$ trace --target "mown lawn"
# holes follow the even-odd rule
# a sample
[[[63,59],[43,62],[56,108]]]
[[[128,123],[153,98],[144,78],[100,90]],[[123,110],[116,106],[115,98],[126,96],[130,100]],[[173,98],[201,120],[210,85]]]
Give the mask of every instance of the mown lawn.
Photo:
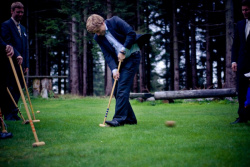
[[[250,166],[250,123],[237,125],[228,124],[236,119],[237,115],[237,103],[233,103],[225,100],[221,101],[185,102],[182,100],[178,100],[173,104],[162,103],[162,101],[150,102],[141,103],[135,100],[130,100],[138,121],[138,125],[127,125],[115,128],[104,128],[97,126],[103,122],[109,98],[88,97],[86,98],[64,98],[68,96],[63,96],[56,99],[32,99],[33,107],[35,111],[40,110],[40,114],[36,113],[36,119],[40,119],[40,123],[34,123],[39,140],[47,143],[43,146],[33,148],[32,145],[35,141],[30,125],[22,125],[21,122],[14,122],[6,121],[8,127],[8,131],[13,133],[13,138],[4,140],[0,140],[0,166],[9,166],[13,167],[17,166],[36,167],[78,166],[85,167],[93,166],[96,167],[104,166],[133,167],[188,166],[211,166],[226,167],[231,166],[239,167]],[[115,100],[112,99],[108,120],[111,120],[114,113]],[[172,128],[168,127],[164,124],[166,120],[172,120],[176,121],[176,126]],[[22,104],[21,110],[26,119],[28,117]]]

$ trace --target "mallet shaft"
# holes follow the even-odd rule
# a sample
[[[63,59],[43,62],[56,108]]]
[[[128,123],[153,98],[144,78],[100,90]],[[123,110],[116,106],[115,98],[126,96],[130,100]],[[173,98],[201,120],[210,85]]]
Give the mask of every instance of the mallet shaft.
[[[103,125],[105,125],[105,120],[106,122],[107,117],[111,102],[113,95],[114,90],[116,85],[117,80],[115,80],[113,85],[112,90],[111,92],[109,101],[106,113],[104,118]],[[119,61],[118,68],[118,72],[119,72],[121,64],[121,61]]]
[[[11,57],[8,57],[12,68],[12,70],[14,74],[17,84],[18,87],[21,95],[22,100],[24,104],[25,110],[26,108],[27,115],[29,119],[30,125],[32,129],[32,133],[33,132],[36,143],[40,143],[39,142],[35,128],[33,123],[28,109],[27,104],[25,100],[24,94],[23,94],[21,86],[16,72],[13,62]]]
[[[26,92],[30,106],[32,113],[34,121],[35,120],[36,120],[33,108],[30,98],[27,86],[24,76],[23,69],[22,71],[22,66],[20,65],[19,64],[21,72],[23,80],[25,86]]]
[[[23,116],[16,103],[10,91],[9,90],[7,86],[7,91],[9,95],[12,100],[13,103],[18,110],[18,111],[24,122],[25,122],[25,120]]]

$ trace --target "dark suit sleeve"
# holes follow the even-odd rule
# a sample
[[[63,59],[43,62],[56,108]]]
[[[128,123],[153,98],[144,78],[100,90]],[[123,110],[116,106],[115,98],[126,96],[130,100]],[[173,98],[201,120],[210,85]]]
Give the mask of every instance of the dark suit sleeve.
[[[237,24],[237,26],[235,28],[233,41],[232,50],[231,60],[232,62],[236,62],[237,64],[238,58],[240,45],[239,30],[239,24]]]
[[[3,38],[0,38],[0,48],[1,52],[4,52],[6,47],[6,43],[1,39]]]
[[[113,19],[115,22],[115,24],[116,30],[121,32],[125,34],[126,36],[125,42],[124,42],[123,46],[128,49],[130,49],[135,42],[136,40],[136,34],[132,27],[126,22],[120,18],[116,16],[114,16]]]
[[[8,27],[7,23],[2,23],[1,30],[1,36],[6,43],[7,44],[11,45],[12,47],[13,45],[11,42],[11,33],[9,28]],[[14,50],[14,57],[18,57],[20,54],[13,46]]]

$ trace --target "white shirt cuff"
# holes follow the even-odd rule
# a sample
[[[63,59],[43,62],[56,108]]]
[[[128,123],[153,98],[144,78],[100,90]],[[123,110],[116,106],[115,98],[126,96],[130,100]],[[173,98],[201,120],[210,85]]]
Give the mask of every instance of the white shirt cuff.
[[[236,62],[232,62],[232,64],[236,64]]]
[[[123,46],[120,51],[125,51],[125,47]]]
[[[113,69],[112,71],[112,75],[113,74],[119,70],[117,69]]]

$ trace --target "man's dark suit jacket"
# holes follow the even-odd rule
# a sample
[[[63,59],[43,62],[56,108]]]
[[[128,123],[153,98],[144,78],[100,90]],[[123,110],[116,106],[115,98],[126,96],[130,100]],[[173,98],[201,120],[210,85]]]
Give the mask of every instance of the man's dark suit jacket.
[[[29,63],[27,45],[27,38],[26,29],[21,25],[20,24],[21,32],[21,37],[16,26],[13,20],[11,19],[10,19],[2,23],[1,28],[1,36],[5,43],[10,45],[13,46],[15,52],[13,58],[12,56],[13,61],[21,86],[24,87],[24,83],[23,82],[20,68],[16,59],[19,55],[23,57],[23,61],[22,66],[23,68],[27,68],[29,67]],[[4,84],[5,88],[4,90],[6,90],[6,86],[8,87],[13,97],[17,104],[18,104],[19,99],[20,97],[20,93],[18,89],[14,75],[9,61],[7,57],[8,56],[3,56],[4,61],[3,62],[3,66],[0,68],[3,69],[4,67],[4,72],[5,73],[1,74],[5,80],[3,84]],[[4,113],[3,111],[4,116],[9,116],[7,115],[14,113],[12,112],[17,113],[15,105],[14,105],[6,91],[4,102]]]
[[[246,19],[239,21],[236,26],[235,29],[233,44],[232,51],[232,62],[236,62],[237,64],[237,69],[238,73],[245,73],[250,72],[250,39],[246,40],[245,33]]]
[[[1,53],[5,51],[6,45],[6,44],[2,39],[1,37],[0,39],[0,49]]]
[[[105,20],[105,23],[108,28],[109,31],[113,36],[119,42],[126,48],[129,49],[131,48],[133,44],[137,43],[140,47],[146,42],[150,40],[151,35],[149,34],[139,35],[141,34],[136,34],[129,24],[128,25],[125,21],[120,18],[116,16],[112,17],[112,18]],[[108,41],[105,36],[99,36],[95,34],[94,38],[101,48],[104,55],[105,59],[111,70],[116,69],[118,65],[118,59],[114,48]]]
[[[13,20],[11,19],[10,19],[2,23],[1,30],[1,35],[6,44],[9,44],[14,47],[16,51],[15,53],[15,57],[19,56],[20,54],[23,58],[23,66],[24,68],[28,68],[29,66],[29,62],[27,46],[27,36],[25,27],[20,24],[21,32],[22,32],[22,36],[21,37],[16,26]]]
[[[246,20],[245,19],[243,20],[238,22],[235,28],[232,50],[232,62],[236,62],[237,64],[237,84],[238,98],[239,106],[238,110],[239,118],[243,120],[248,120],[247,115],[244,109],[244,103],[246,99],[246,97],[248,86],[248,79],[243,75],[246,73],[250,72],[250,37],[249,35],[246,41],[245,28],[246,24]]]

